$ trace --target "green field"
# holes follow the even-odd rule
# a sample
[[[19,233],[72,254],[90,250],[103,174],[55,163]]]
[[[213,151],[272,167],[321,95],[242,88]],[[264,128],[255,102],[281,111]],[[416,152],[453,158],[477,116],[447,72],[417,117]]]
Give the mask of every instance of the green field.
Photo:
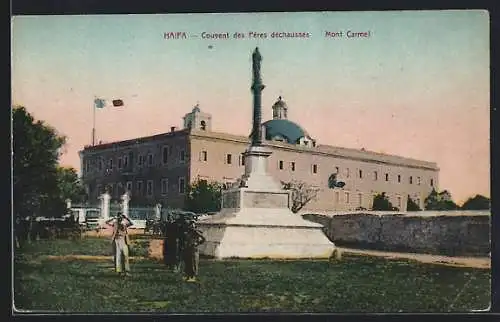
[[[119,277],[113,272],[111,260],[74,260],[52,259],[46,255],[110,255],[110,239],[87,238],[80,241],[39,241],[25,247],[22,252],[16,254],[14,268],[14,299],[17,310],[46,310],[64,312],[173,312],[177,313],[192,312],[456,312],[487,308],[490,300],[490,270],[461,268],[424,264],[403,260],[391,260],[362,256],[345,256],[337,262],[319,261],[228,260],[220,261],[201,259],[199,284],[183,282],[181,275],[166,270],[163,264],[153,260],[139,260],[131,262],[133,276],[126,278]],[[145,256],[147,241],[136,243],[133,252],[134,256]]]

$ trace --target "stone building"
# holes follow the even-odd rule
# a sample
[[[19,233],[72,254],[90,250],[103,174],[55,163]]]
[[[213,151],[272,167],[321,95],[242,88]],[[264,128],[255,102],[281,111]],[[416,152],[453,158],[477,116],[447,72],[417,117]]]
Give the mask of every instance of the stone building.
[[[90,199],[94,200],[107,187],[115,200],[127,190],[131,193],[133,204],[152,205],[159,201],[170,207],[183,207],[187,185],[199,179],[229,184],[236,181],[244,172],[244,161],[243,153],[249,144],[249,137],[211,131],[212,117],[197,105],[185,115],[182,129],[171,128],[170,132],[162,133],[157,135],[85,147],[80,153],[83,180],[88,190]],[[318,210],[355,210],[359,208],[371,209],[374,194],[385,192],[394,206],[405,211],[408,194],[422,209],[424,201],[434,186],[437,191],[439,169],[435,163],[361,150],[321,145],[300,126],[287,118],[288,105],[280,97],[272,108],[273,118],[262,124],[265,137],[264,145],[268,146],[273,152],[269,158],[268,170],[278,180],[284,181],[299,180],[318,187],[320,191],[316,199],[310,202],[305,209]],[[346,183],[343,188],[330,189],[327,182],[332,174]]]

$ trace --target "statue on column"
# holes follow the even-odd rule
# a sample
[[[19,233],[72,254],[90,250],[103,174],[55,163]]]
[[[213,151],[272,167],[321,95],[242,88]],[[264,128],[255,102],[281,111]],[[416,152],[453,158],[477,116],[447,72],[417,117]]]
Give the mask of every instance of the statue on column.
[[[252,53],[253,67],[253,76],[255,81],[260,80],[260,74],[262,57],[259,51],[257,46],[256,48],[253,54]]]

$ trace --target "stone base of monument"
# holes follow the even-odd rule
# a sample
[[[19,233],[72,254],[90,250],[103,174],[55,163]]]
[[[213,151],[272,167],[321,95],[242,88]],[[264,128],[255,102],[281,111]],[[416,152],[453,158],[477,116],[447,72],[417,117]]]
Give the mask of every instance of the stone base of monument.
[[[284,259],[329,258],[335,250],[335,246],[325,235],[322,225],[305,220],[301,216],[290,211],[289,207],[289,195],[287,191],[276,189],[269,190],[245,188],[239,188],[228,191],[223,194],[223,209],[217,214],[203,219],[198,222],[198,227],[202,232],[207,241],[199,247],[200,253],[207,256],[218,258],[269,258]]]

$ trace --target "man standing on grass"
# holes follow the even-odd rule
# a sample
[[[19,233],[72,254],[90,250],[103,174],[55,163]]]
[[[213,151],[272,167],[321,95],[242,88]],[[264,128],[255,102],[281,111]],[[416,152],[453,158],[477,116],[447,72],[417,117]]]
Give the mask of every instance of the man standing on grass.
[[[173,252],[174,252],[174,272],[181,272],[181,268],[183,259],[182,255],[183,253],[186,225],[185,219],[182,213],[175,213],[174,230],[174,235],[173,239],[175,240]]]
[[[115,269],[117,273],[121,274],[130,275],[129,252],[129,246],[130,244],[128,234],[128,227],[132,226],[133,222],[129,218],[125,216],[121,213],[118,213],[117,218],[113,218],[107,221],[106,220],[106,224],[113,226],[112,242],[114,247],[115,253]]]
[[[198,274],[199,264],[199,253],[198,246],[204,243],[205,239],[200,231],[196,229],[195,222],[194,220],[190,220],[186,229],[184,242],[183,253],[184,266],[185,278],[187,282],[195,282]]]
[[[175,269],[178,265],[176,260],[177,256],[178,243],[176,223],[175,223],[173,218],[173,214],[169,214],[167,219],[164,225],[164,254],[163,252],[164,258],[164,262],[167,267],[171,269]]]

